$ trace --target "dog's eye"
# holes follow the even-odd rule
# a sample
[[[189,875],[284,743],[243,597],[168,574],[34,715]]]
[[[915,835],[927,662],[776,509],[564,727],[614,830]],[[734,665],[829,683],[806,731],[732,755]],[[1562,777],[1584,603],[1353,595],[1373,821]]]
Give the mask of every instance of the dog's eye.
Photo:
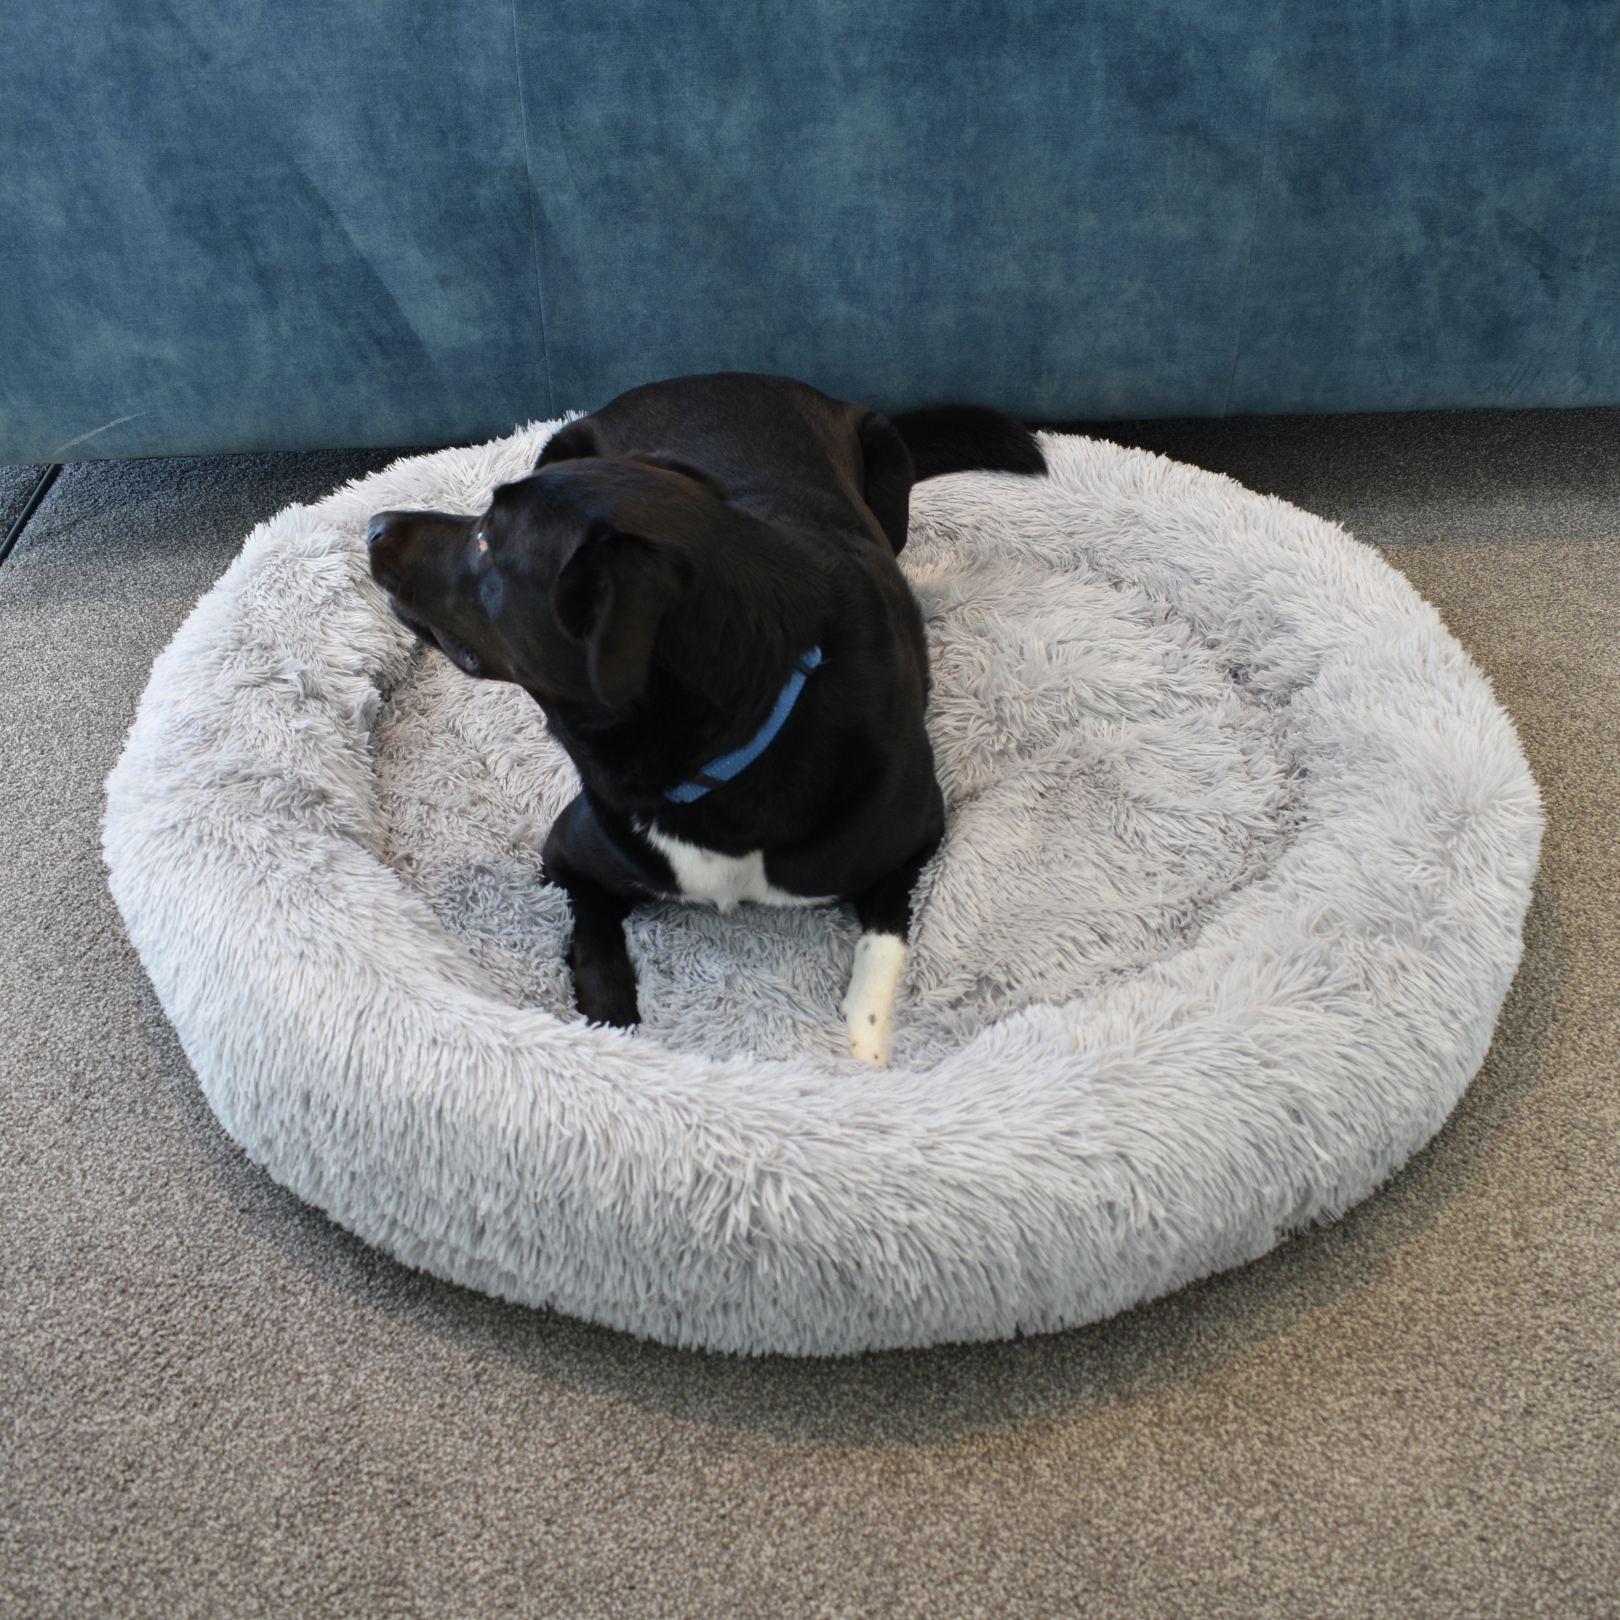
[[[488,541],[483,531],[479,531],[476,535],[476,549],[480,554],[488,552]]]

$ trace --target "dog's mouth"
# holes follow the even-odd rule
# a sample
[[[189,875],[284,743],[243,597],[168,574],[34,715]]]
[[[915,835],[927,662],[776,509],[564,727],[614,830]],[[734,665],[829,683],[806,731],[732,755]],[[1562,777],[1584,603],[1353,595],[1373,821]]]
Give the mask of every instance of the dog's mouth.
[[[392,613],[403,624],[429,645],[438,647],[450,661],[470,676],[479,676],[482,672],[480,660],[473,650],[446,632],[435,628],[405,611],[391,594],[389,602]]]

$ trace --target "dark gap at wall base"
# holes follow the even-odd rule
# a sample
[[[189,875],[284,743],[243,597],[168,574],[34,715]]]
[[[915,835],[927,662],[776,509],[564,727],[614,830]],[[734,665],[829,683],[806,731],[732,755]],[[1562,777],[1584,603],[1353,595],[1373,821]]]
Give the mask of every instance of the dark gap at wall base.
[[[56,463],[48,466],[35,485],[23,509],[10,527],[0,548],[0,564],[4,563],[21,537],[31,518],[42,502],[62,470],[62,464]]]

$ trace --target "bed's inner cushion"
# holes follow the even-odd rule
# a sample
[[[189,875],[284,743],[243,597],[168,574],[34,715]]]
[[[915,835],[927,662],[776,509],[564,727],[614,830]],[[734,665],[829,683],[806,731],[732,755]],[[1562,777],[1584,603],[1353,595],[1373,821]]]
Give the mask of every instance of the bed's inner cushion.
[[[1227,661],[1183,616],[1067,552],[1023,544],[1018,535],[931,521],[923,507],[902,560],[926,613],[934,662],[929,724],[947,807],[947,842],[923,878],[890,1059],[898,1066],[928,1066],[1001,1016],[1034,1002],[1064,1002],[1184,947],[1230,894],[1263,875],[1302,817],[1302,769],[1289,736],[1289,706]],[[564,897],[540,878],[540,852],[551,820],[578,789],[578,777],[531,698],[511,685],[470,680],[435,651],[422,650],[380,708],[372,732],[391,863],[513,1003],[576,1017],[564,958],[569,926]],[[848,907],[784,910],[663,904],[638,907],[626,928],[641,987],[642,1036],[683,1052],[846,1062],[839,1006],[858,930]]]

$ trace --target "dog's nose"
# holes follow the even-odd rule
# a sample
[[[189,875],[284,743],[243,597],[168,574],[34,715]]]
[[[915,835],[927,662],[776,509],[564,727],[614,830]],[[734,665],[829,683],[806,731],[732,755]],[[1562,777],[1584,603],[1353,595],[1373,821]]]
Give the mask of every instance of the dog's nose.
[[[387,590],[398,592],[403,586],[402,554],[404,537],[403,526],[398,520],[406,514],[388,511],[376,514],[369,519],[367,530],[368,561],[372,577]]]
[[[408,514],[392,511],[385,511],[374,515],[370,518],[367,529],[368,558],[374,575],[386,584],[377,570],[398,562],[403,540],[401,519]]]

